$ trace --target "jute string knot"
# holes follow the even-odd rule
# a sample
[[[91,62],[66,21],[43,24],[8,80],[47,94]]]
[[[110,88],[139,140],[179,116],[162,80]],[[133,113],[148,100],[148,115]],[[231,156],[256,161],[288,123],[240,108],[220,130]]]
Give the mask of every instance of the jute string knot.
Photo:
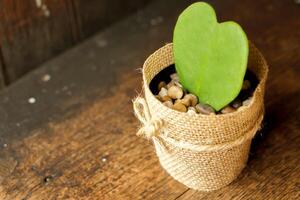
[[[143,125],[138,131],[137,134],[139,136],[145,137],[146,139],[150,139],[155,136],[155,137],[158,136],[159,132],[163,125],[163,121],[162,119],[158,119],[152,118],[147,104],[144,98],[138,97],[133,101],[133,105],[135,113],[135,114],[139,120],[140,120]]]
[[[219,144],[206,145],[194,143],[190,143],[183,141],[178,141],[166,136],[166,135],[160,133],[163,126],[163,119],[158,119],[152,118],[149,109],[148,105],[145,99],[141,97],[137,97],[133,102],[134,111],[136,116],[140,120],[143,125],[138,131],[136,135],[141,136],[149,140],[152,139],[153,141],[160,150],[164,150],[165,146],[162,141],[166,142],[173,145],[175,147],[183,149],[187,149],[191,150],[195,152],[208,151],[220,151],[224,150],[243,144],[244,142],[253,138],[258,129],[260,129],[260,125],[263,118],[263,114],[262,113],[257,121],[251,129],[245,131],[244,135],[232,141],[227,142]]]

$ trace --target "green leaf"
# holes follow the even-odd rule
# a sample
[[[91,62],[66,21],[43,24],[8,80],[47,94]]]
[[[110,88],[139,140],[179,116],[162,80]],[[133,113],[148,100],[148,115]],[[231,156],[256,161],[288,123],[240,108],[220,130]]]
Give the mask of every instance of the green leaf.
[[[179,17],[174,31],[173,42],[174,56],[175,66],[181,82],[186,89],[198,96],[200,102],[211,105],[217,111],[230,103],[239,93],[241,89],[247,66],[248,54],[248,42],[247,37],[243,30],[237,23],[230,21],[218,23],[214,9],[207,3],[199,2],[193,4],[183,11]]]

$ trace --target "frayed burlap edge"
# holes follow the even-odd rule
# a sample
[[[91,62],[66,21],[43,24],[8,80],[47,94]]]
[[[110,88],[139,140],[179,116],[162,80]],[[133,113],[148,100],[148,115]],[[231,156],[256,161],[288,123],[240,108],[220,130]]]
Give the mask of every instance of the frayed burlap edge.
[[[174,63],[173,59],[172,44],[167,44],[148,57],[143,66],[143,75],[145,99],[142,97],[138,97],[133,101],[135,113],[143,125],[140,129],[137,134],[153,141],[162,167],[173,177],[180,182],[193,189],[204,191],[208,191],[215,190],[227,185],[237,177],[246,164],[248,156],[251,140],[259,128],[263,118],[264,108],[263,99],[268,70],[267,64],[260,52],[256,49],[254,45],[250,44],[248,67],[259,79],[259,83],[254,92],[250,105],[241,107],[240,109],[233,113],[222,115],[204,115],[198,114],[192,117],[186,113],[178,112],[165,106],[159,101],[155,97],[150,90],[149,85],[151,81],[160,71]]]

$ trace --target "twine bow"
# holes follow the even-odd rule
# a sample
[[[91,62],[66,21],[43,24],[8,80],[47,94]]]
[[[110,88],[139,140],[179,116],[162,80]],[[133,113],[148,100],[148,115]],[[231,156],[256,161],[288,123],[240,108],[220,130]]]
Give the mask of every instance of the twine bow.
[[[156,148],[157,153],[160,154],[166,153],[166,148],[164,144],[164,143],[160,137],[160,133],[161,129],[163,126],[163,120],[161,119],[153,118],[150,113],[148,105],[144,98],[138,97],[133,101],[133,106],[135,113],[136,117],[140,120],[143,125],[138,131],[136,135],[141,136],[149,140],[152,139],[153,142]]]
[[[140,128],[137,133],[138,136],[142,136],[148,139],[150,139],[159,135],[159,132],[163,125],[163,121],[162,119],[158,119],[152,118],[148,107],[147,103],[144,98],[138,97],[133,101],[133,105],[136,117],[140,120],[143,125],[144,126]]]
[[[148,139],[152,139],[158,153],[167,153],[167,149],[169,152],[171,149],[166,147],[165,143],[167,143],[174,147],[182,149],[188,149],[192,151],[199,152],[206,151],[220,151],[228,149],[241,144],[248,140],[252,139],[260,127],[263,117],[263,111],[254,126],[248,130],[245,131],[245,134],[235,140],[218,144],[206,145],[194,143],[191,143],[179,140],[176,140],[164,134],[161,134],[163,125],[163,120],[151,117],[148,105],[144,98],[138,97],[133,101],[133,105],[136,117],[142,122],[143,126],[138,130],[137,135]]]

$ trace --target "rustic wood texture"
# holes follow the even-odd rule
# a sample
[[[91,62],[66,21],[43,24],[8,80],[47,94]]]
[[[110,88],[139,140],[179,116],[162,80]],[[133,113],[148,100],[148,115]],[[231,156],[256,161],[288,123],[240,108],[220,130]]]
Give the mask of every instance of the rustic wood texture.
[[[67,47],[69,47],[75,43],[70,21],[72,14],[68,7],[66,1],[54,0],[39,1],[5,0],[0,0],[0,16],[1,20],[0,25],[0,43],[2,48],[2,52],[8,77],[6,78],[10,83],[25,73],[36,67],[44,61],[59,53]],[[40,4],[36,2],[41,2]]]
[[[5,83],[5,78],[4,73],[5,67],[4,69],[4,64],[2,56],[2,53],[0,49],[0,91],[3,87],[4,89]],[[1,50],[1,45],[0,48]]]
[[[18,0],[0,0],[0,45],[7,74],[6,80],[11,83],[24,74],[35,68],[43,62],[56,55],[94,33],[107,26],[118,19],[122,18],[148,2],[150,0],[144,0],[140,1],[132,0],[127,1],[117,0],[110,1],[106,0],[94,0],[89,2],[82,0],[32,0],[28,1]]]
[[[72,0],[78,25],[78,31],[81,37],[85,38],[107,26],[112,23],[120,19],[120,16],[125,16],[133,12],[147,4],[151,0],[131,0],[127,1],[117,0],[92,0],[88,1],[80,0]]]
[[[270,65],[270,74],[266,92],[266,118],[264,128],[254,141],[248,164],[236,181],[220,190],[209,193],[198,192],[187,188],[170,177],[160,166],[151,143],[135,136],[139,123],[133,114],[131,100],[141,89],[141,75],[138,69],[150,53],[172,39],[172,32],[177,16],[190,2],[169,0],[162,4],[160,0],[152,3],[146,9],[99,34],[60,56],[46,63],[39,69],[27,75],[0,94],[0,182],[0,199],[165,199],[300,199],[300,193],[300,138],[299,133],[300,103],[300,57],[296,55],[300,50],[300,6],[291,1],[277,1],[263,0],[258,2],[248,1],[212,1],[221,21],[231,19],[237,21],[243,26],[252,41],[260,48]],[[27,100],[33,97],[37,100],[32,105]],[[51,79],[45,82],[45,75],[50,75]]]

